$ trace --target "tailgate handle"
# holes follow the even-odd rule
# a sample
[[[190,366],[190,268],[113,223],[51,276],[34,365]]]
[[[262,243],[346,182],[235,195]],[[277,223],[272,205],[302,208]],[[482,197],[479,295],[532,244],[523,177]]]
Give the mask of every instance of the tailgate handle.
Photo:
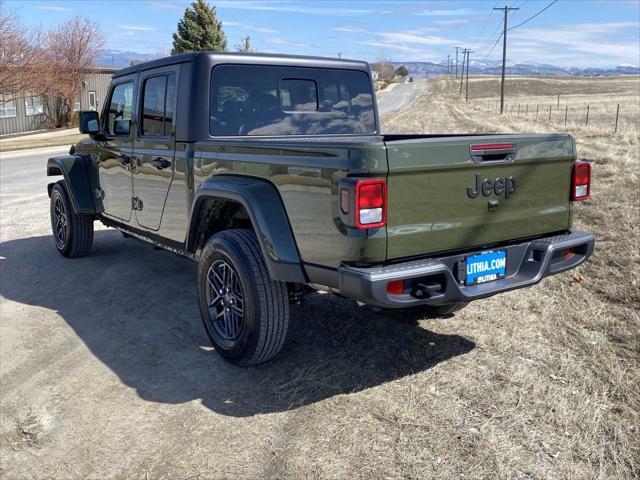
[[[514,143],[496,143],[494,144],[474,144],[470,145],[470,151],[472,159],[477,163],[492,162],[498,162],[511,161],[514,159],[516,152],[516,147]]]

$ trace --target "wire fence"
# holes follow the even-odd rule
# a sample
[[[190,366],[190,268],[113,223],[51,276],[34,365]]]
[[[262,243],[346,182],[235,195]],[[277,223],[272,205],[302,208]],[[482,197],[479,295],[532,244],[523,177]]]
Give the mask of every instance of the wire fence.
[[[504,113],[507,115],[529,121],[550,125],[575,127],[580,126],[594,126],[603,128],[613,133],[624,133],[631,128],[638,129],[640,125],[640,106],[634,102],[628,103],[599,102],[587,103],[562,102],[559,96],[552,102],[543,102],[532,100],[505,102]],[[500,113],[500,103],[499,99],[490,98],[473,100],[471,105],[478,110]]]

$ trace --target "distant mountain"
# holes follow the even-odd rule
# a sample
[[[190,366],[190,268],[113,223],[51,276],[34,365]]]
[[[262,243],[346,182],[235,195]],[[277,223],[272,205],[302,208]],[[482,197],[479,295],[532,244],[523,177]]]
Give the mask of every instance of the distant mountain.
[[[640,75],[640,67],[631,65],[623,65],[605,68],[599,67],[568,68],[548,64],[534,63],[507,64],[506,75],[539,76],[604,76],[627,75]],[[410,75],[418,77],[447,74],[447,63],[421,62],[390,62],[395,68],[403,64],[408,70]],[[471,60],[469,67],[469,73],[474,74],[497,75],[501,73],[501,62],[497,61],[478,62]],[[462,69],[462,63],[458,68]]]
[[[127,52],[102,49],[99,53],[98,58],[96,62],[98,66],[110,68],[123,68],[131,65],[132,62],[148,61],[158,56],[154,54],[143,54],[135,52],[125,51]]]
[[[510,75],[537,76],[603,76],[640,74],[640,67],[632,65],[622,65],[608,68],[592,67],[579,68],[575,67],[568,68],[547,64],[529,62],[523,63],[507,64],[506,73]],[[123,68],[131,65],[131,63],[151,60],[157,58],[157,54],[145,54],[129,51],[106,50],[101,50],[97,62],[98,66],[116,68]],[[427,62],[390,62],[396,68],[401,65],[407,66],[410,75],[415,77],[440,75],[448,73],[446,62],[441,63]],[[497,75],[501,73],[501,61],[490,61],[480,62],[471,60],[469,70],[471,74]]]

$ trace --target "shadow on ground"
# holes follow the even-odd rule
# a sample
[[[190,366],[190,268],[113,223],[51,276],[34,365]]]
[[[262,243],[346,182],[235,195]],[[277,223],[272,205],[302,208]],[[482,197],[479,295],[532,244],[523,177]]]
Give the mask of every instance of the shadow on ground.
[[[195,285],[196,264],[138,241],[123,238],[117,231],[97,231],[92,254],[85,258],[68,260],[55,253],[50,236],[11,240],[0,245],[0,295],[12,301],[56,310],[92,352],[145,400],[173,404],[199,399],[209,408],[224,415],[243,416],[286,410],[322,400],[335,395],[359,391],[425,370],[474,348],[474,343],[460,336],[437,334],[418,326],[416,314],[379,312],[330,295],[311,294],[304,305],[293,307],[288,341],[280,355],[272,361],[254,368],[244,369],[227,364],[210,348],[198,312]]]

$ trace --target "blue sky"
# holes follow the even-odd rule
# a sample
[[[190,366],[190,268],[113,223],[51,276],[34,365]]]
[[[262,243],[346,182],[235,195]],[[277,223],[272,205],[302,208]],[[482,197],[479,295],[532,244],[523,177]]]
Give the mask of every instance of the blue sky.
[[[395,61],[445,61],[454,46],[473,47],[472,60],[484,58],[495,43],[502,25],[501,13],[492,11],[493,5],[520,7],[519,11],[510,13],[510,26],[517,25],[545,7],[552,0],[514,0],[497,2],[493,0],[460,1],[350,1],[224,0],[208,2],[216,7],[231,48],[245,35],[249,35],[258,51],[315,55],[361,59],[374,61],[385,58]],[[570,66],[610,66],[622,64],[640,65],[640,0],[561,0],[527,24],[510,31],[508,57],[511,62],[534,62]],[[75,1],[25,1],[7,0],[7,6],[17,8],[22,19],[28,24],[52,27],[76,15],[88,16],[100,24],[106,36],[106,48],[143,53],[169,52],[171,47],[171,35],[190,0],[106,1],[97,0]],[[502,53],[500,42],[487,58],[497,61]]]

